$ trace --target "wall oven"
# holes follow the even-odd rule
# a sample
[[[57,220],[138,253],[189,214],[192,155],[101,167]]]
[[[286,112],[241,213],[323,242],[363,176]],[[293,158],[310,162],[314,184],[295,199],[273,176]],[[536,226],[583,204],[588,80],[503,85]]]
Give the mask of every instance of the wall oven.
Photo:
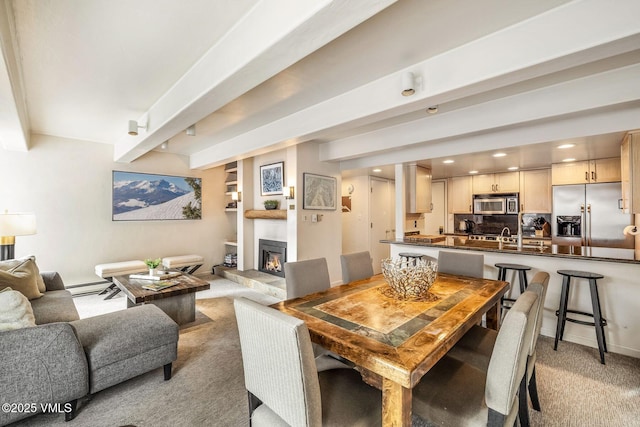
[[[504,194],[502,195],[474,195],[473,202],[473,213],[477,215],[513,214],[518,214],[518,210],[519,206],[518,201],[518,194]]]

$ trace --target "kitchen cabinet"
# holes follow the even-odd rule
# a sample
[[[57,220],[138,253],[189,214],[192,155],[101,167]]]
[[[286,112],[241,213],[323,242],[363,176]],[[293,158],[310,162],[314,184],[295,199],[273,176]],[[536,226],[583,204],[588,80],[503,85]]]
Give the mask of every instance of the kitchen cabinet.
[[[432,210],[432,199],[431,182],[432,176],[431,169],[425,168],[412,163],[404,167],[405,171],[406,207],[406,213],[430,213]]]
[[[590,183],[619,182],[621,178],[620,158],[608,158],[585,161],[552,164],[552,185],[581,184]]]
[[[621,146],[621,173],[622,195],[622,207],[624,213],[629,213],[640,214],[640,133],[628,133],[625,137]]]
[[[520,171],[520,190],[519,194],[520,202],[520,210],[525,213],[550,213],[552,210],[551,173],[551,169],[541,169],[537,170]]]
[[[508,172],[506,173],[501,173],[477,175],[473,176],[472,180],[473,186],[473,194],[509,193],[515,193],[519,192],[519,172]]]
[[[453,214],[468,214],[472,213],[472,198],[473,194],[472,189],[472,176],[462,176],[460,177],[448,178],[448,187],[447,191],[448,195],[448,213]]]

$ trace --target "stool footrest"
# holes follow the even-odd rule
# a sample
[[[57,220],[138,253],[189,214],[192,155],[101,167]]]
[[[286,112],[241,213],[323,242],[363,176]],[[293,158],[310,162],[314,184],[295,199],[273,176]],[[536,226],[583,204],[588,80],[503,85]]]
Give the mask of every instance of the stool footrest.
[[[595,322],[582,321],[582,320],[575,319],[568,317],[566,317],[566,321],[579,324],[590,326],[596,326]],[[574,310],[569,310],[568,308],[567,313],[579,314],[580,315],[591,317],[593,318],[595,316],[591,313],[590,313]],[[607,322],[605,318],[601,318],[601,326],[607,326]],[[556,310],[556,316],[559,316],[560,312],[559,310]]]

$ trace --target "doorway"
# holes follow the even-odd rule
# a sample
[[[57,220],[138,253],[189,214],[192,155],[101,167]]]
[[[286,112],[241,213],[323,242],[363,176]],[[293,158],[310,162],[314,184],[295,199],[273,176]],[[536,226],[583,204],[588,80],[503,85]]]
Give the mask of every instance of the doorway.
[[[381,260],[390,257],[390,245],[387,243],[380,243],[380,240],[391,240],[395,238],[395,183],[394,181],[370,177],[369,217],[370,227],[369,239],[370,245],[369,249],[373,262],[374,273],[377,274],[381,273]]]

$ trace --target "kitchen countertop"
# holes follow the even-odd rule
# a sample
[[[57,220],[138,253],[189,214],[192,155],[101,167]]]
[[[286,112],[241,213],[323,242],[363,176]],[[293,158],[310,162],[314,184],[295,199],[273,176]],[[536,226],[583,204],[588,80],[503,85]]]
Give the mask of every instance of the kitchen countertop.
[[[640,264],[640,260],[625,259],[612,257],[600,256],[590,256],[587,247],[564,245],[549,244],[548,239],[540,240],[531,244],[523,244],[522,248],[518,249],[516,244],[501,244],[495,241],[485,241],[471,240],[464,236],[458,236],[446,235],[446,239],[440,242],[431,243],[425,242],[406,240],[381,240],[382,243],[397,244],[412,246],[437,247],[465,250],[471,250],[492,252],[513,253],[519,253],[525,255],[572,258],[611,262]],[[594,250],[601,250],[607,248],[594,248]],[[525,238],[525,240],[536,240],[532,238]]]

